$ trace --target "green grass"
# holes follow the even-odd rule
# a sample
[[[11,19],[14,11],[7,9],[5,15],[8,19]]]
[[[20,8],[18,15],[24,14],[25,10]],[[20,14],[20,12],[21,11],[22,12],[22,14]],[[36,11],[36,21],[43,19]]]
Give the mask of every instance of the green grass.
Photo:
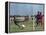
[[[15,23],[10,23],[10,32],[28,32],[33,31],[33,25],[33,21],[29,20],[31,21],[27,21],[18,23],[20,25],[24,24],[26,27],[22,29],[22,27],[19,28],[16,24],[15,26]],[[43,29],[44,28],[40,26],[36,26],[36,22],[34,28],[36,29],[34,31],[42,31]]]

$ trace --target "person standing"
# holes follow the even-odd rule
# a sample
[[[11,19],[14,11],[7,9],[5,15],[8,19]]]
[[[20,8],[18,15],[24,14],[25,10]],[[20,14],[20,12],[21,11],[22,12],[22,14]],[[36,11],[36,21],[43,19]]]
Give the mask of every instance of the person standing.
[[[38,26],[40,22],[40,25],[42,25],[42,13],[38,11],[38,14],[36,16],[36,22]]]

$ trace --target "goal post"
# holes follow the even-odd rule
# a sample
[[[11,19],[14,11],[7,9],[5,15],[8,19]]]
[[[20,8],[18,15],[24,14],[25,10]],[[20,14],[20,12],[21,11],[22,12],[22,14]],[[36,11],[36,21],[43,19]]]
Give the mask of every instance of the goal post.
[[[33,15],[33,31],[35,31],[35,17]]]

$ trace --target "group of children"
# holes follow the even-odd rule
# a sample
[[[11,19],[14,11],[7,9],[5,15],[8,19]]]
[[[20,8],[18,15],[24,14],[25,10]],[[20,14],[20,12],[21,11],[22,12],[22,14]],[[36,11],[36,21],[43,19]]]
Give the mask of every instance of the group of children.
[[[36,16],[36,21],[37,25],[40,24],[42,26],[44,23],[44,17],[43,19],[44,15],[42,15],[42,13],[38,11],[37,15]]]

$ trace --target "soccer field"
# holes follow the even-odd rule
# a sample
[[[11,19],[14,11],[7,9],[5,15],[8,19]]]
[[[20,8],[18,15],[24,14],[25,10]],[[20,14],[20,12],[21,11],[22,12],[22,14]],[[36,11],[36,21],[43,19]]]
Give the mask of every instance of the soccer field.
[[[18,23],[21,27],[20,29],[17,25],[15,25],[15,23],[10,23],[10,32],[30,32],[30,31],[43,31],[43,27],[40,26],[38,25],[37,27],[36,24],[35,20],[33,21],[33,20],[30,20],[30,21],[20,22],[20,23]],[[22,26],[21,25],[24,24],[26,26],[22,29]],[[34,25],[33,25],[33,22],[34,22]],[[34,26],[34,27],[33,26]]]

